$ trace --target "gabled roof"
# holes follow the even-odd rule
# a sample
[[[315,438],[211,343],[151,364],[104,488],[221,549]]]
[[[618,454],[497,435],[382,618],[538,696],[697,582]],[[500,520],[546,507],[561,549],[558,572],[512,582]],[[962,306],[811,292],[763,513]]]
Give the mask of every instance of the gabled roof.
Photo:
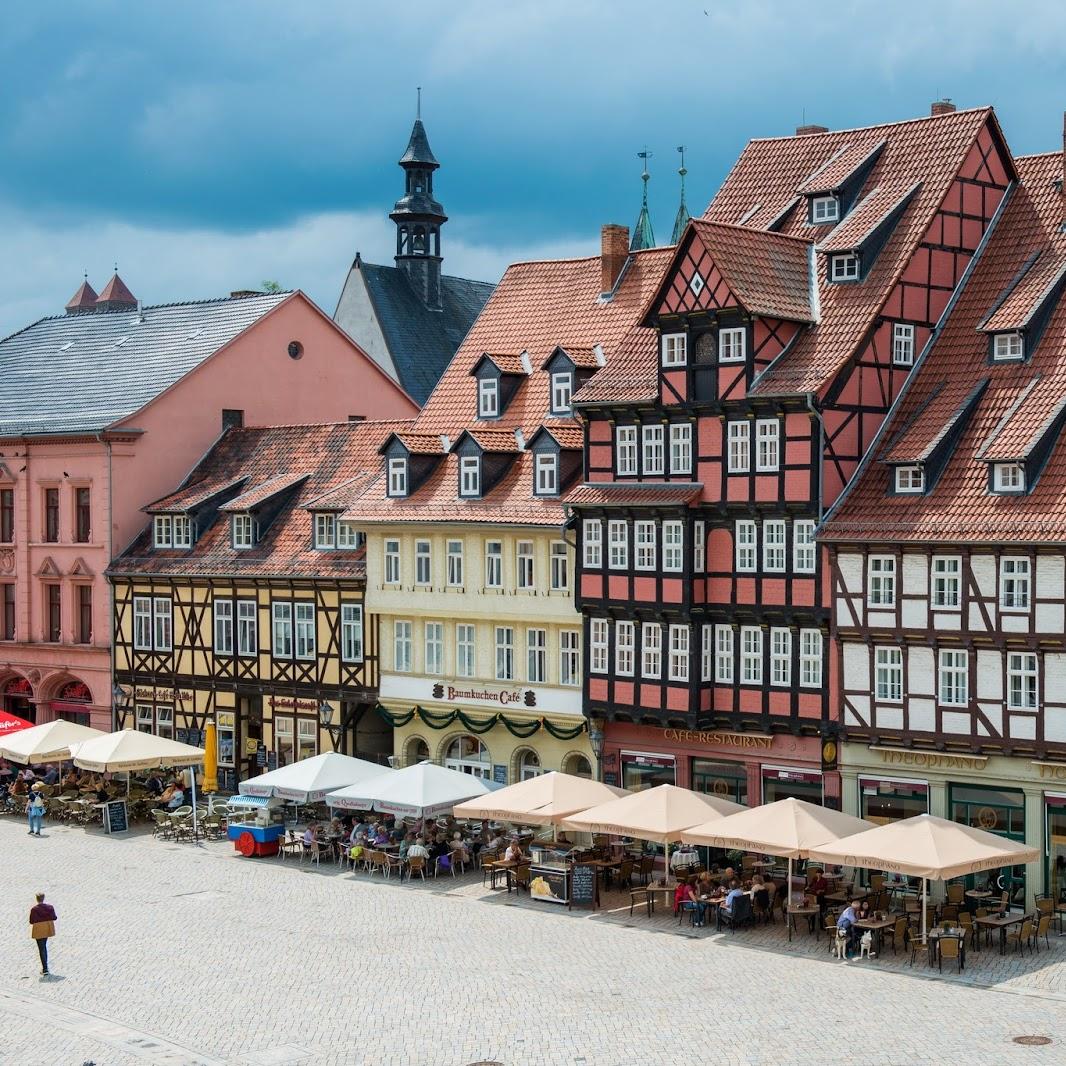
[[[871,165],[875,156],[882,151],[886,143],[885,139],[872,139],[868,137],[863,137],[855,143],[845,144],[838,148],[822,163],[797,187],[796,192],[801,195],[812,195],[835,192],[843,186],[865,166]]]
[[[861,251],[883,225],[890,225],[894,217],[901,213],[920,188],[920,182],[910,184],[890,182],[872,189],[853,210],[818,246],[819,251],[825,253],[852,251]]]
[[[701,483],[643,483],[621,482],[596,482],[579,484],[564,497],[564,503],[568,506],[626,506],[635,507],[674,506],[684,504],[698,496],[703,488]]]
[[[504,454],[517,453],[522,450],[517,439],[515,430],[497,429],[473,426],[463,430],[456,441],[456,446],[463,437],[469,437],[485,452]]]
[[[984,333],[1024,330],[1043,309],[1046,301],[1056,296],[1056,291],[1066,279],[1066,253],[1054,254],[1045,253],[1028,263],[1023,275],[1015,280],[978,328]]]
[[[402,429],[388,435],[383,442],[380,449],[383,453],[394,439],[400,442],[410,454],[419,455],[443,455],[448,450],[445,446],[445,442],[440,434],[420,433]]]
[[[595,370],[604,365],[605,361],[602,347],[598,345],[589,345],[581,346],[566,344],[560,344],[549,355],[540,366],[545,370],[557,353],[562,353],[576,368]]]
[[[310,476],[307,471],[294,473],[282,474],[259,483],[222,505],[219,510],[228,513],[239,513],[255,510],[305,481]]]
[[[972,411],[975,402],[988,384],[988,378],[982,378],[967,391],[967,382],[943,383],[944,387],[936,388],[930,393],[926,405],[917,413],[913,424],[901,428],[898,438],[890,445],[884,460],[889,464],[920,463],[929,459],[945,439],[951,436]]]
[[[247,480],[245,476],[232,477],[223,475],[219,478],[196,481],[141,508],[146,513],[186,513],[194,511],[215,497],[223,493],[235,491],[239,487],[244,485]]]
[[[1006,461],[1026,461],[1066,409],[1066,372],[1058,372],[1046,377],[1035,377],[1019,391],[1016,401],[1011,405],[992,432],[976,451],[976,457],[989,462]]]
[[[519,376],[526,376],[533,371],[528,359],[528,355],[524,353],[517,354],[485,352],[470,370],[471,374],[475,373],[484,362],[491,362],[501,373]]]
[[[537,438],[543,434],[548,436],[563,450],[569,450],[582,451],[584,444],[584,431],[579,425],[571,423],[565,423],[546,422],[534,434],[528,443],[532,445]]]

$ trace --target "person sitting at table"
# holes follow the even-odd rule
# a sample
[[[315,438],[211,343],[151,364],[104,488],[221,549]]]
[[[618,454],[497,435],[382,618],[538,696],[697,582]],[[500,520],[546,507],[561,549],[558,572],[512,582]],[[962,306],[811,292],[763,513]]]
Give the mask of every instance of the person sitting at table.
[[[497,828],[492,828],[489,833],[489,838],[485,844],[485,848],[491,851],[498,851],[503,848],[506,842],[501,831]]]
[[[110,797],[102,782],[100,787],[95,794],[96,802],[100,803],[104,803],[108,801]]]
[[[465,863],[470,861],[469,854],[466,843],[463,839],[460,830],[455,830],[449,843],[449,849],[451,853],[457,857],[458,861]]]
[[[391,840],[388,832],[383,824],[379,823],[375,827],[373,836],[371,841],[375,847],[388,844]]]
[[[430,852],[426,847],[423,838],[419,837],[407,848],[407,859],[420,858],[426,860],[430,859]]]
[[[828,882],[824,875],[824,871],[820,869],[811,870],[811,878],[806,891],[811,895],[815,897],[820,913],[824,915],[826,908],[825,896],[829,891],[830,887]]]
[[[367,843],[365,835],[361,833],[357,833],[350,841],[349,855],[355,861],[359,861],[362,857],[367,847]]]
[[[354,821],[349,835],[349,843],[354,846],[360,839],[365,845],[366,837],[366,833],[359,822]]]
[[[302,842],[305,848],[309,848],[315,840],[318,827],[317,823],[313,822],[308,824],[302,837]]]
[[[170,798],[166,803],[167,810],[175,810],[181,807],[185,804],[185,794],[181,784],[177,781],[173,781],[171,788],[172,790]]]
[[[21,776],[16,776],[10,787],[9,792],[11,796],[18,797],[25,796],[28,792],[28,785],[25,779]]]
[[[157,773],[152,773],[147,779],[144,786],[149,795],[156,797],[160,796],[163,792],[163,787],[161,779]]]
[[[720,906],[722,912],[731,916],[733,913],[734,904],[737,899],[745,894],[735,876],[729,883],[729,890],[726,895]]]
[[[408,832],[399,843],[398,855],[401,861],[405,861],[409,857],[411,847],[414,843],[416,838],[413,832]]]
[[[506,850],[504,857],[504,861],[511,863],[517,863],[523,860],[524,856],[518,837],[513,837]]]
[[[838,918],[836,925],[837,929],[845,931],[847,935],[846,957],[851,958],[863,932],[856,926],[859,919],[858,909],[860,900],[851,900],[849,905]]]
[[[45,768],[45,772],[42,779],[45,784],[54,785],[59,781],[60,776],[59,771],[54,764],[48,764]]]
[[[698,875],[697,883],[697,887],[701,896],[711,896],[717,887],[717,883],[714,879],[709,871],[705,870]]]
[[[869,897],[867,897],[860,902],[857,909],[858,920],[863,921],[869,919],[871,916],[871,907]]]

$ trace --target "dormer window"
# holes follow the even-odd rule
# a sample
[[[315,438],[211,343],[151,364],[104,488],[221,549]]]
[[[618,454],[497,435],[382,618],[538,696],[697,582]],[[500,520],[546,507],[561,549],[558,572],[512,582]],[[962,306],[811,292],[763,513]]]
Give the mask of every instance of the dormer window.
[[[1024,465],[1017,463],[994,463],[992,469],[992,480],[993,492],[1004,494],[1020,494],[1026,492],[1026,481]]]
[[[834,282],[840,282],[855,281],[859,279],[860,271],[860,262],[858,256],[852,253],[830,256],[830,270],[829,281]]]
[[[539,496],[557,495],[559,478],[558,469],[558,456],[550,453],[536,454],[535,461],[535,494]]]
[[[810,198],[810,222],[815,225],[838,221],[840,216],[840,201],[835,195],[823,195]]]
[[[746,355],[746,330],[742,327],[721,329],[719,333],[719,362],[744,362]]]
[[[366,538],[365,533],[356,528],[355,523],[345,520],[337,520],[336,525],[336,545],[338,549],[353,550],[360,548],[365,544]]]
[[[569,414],[571,410],[571,398],[573,390],[573,373],[566,371],[551,373],[551,386],[550,409],[552,414]]]
[[[992,344],[992,357],[994,361],[1021,361],[1024,357],[1024,347],[1022,334],[1017,331],[994,334]]]
[[[917,465],[896,466],[895,475],[895,491],[900,494],[922,494],[925,490],[925,481],[923,468]]]
[[[395,457],[388,460],[388,496],[393,497],[403,497],[407,495],[407,459],[403,457]]]
[[[336,545],[336,524],[335,515],[327,513],[314,514],[314,548],[319,549],[333,549]]]
[[[238,513],[231,516],[231,535],[233,549],[246,549],[254,547],[257,539],[257,524],[254,518],[248,513]]]
[[[186,515],[175,515],[173,518],[173,547],[178,548],[188,548],[192,546],[193,535],[192,534],[192,521],[190,517]]]
[[[661,341],[662,365],[666,367],[677,367],[687,365],[687,335],[683,333],[664,334]]]
[[[460,495],[464,497],[475,497],[480,495],[481,465],[479,456],[463,456],[460,460]]]
[[[478,418],[496,418],[499,414],[499,384],[498,379],[491,377],[480,379],[478,385]]]
[[[156,515],[153,521],[153,546],[156,548],[168,548],[172,546],[173,540],[172,528],[173,524],[172,516],[168,515]]]

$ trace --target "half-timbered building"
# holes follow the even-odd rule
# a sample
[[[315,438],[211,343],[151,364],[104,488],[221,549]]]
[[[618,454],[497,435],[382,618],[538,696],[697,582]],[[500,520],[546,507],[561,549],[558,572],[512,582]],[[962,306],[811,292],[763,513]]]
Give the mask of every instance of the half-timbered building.
[[[622,355],[577,393],[574,404],[587,421],[584,479],[566,498],[578,540],[578,604],[585,616],[586,710],[605,722],[607,779],[632,787],[665,780],[719,792],[753,804],[789,795],[838,804],[827,575],[814,539],[817,525],[853,473],[954,295],[1013,178],[1013,165],[991,110],[956,111],[943,103],[924,119],[844,132],[805,127],[793,137],[751,141],[702,217],[690,223]]]

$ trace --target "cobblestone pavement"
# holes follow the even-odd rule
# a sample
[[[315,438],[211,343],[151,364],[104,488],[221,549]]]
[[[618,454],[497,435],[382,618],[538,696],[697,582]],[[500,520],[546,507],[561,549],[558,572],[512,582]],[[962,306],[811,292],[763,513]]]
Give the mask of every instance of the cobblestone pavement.
[[[156,841],[141,832],[113,838],[75,828],[47,826],[42,839],[29,839],[20,819],[0,823],[3,862],[2,925],[7,934],[0,957],[0,1062],[7,1066],[284,1066],[291,1063],[355,1066],[462,1066],[488,1059],[510,1066],[651,1066],[710,1060],[718,1066],[902,1066],[959,1063],[969,1066],[1059,1066],[1066,1053],[1066,938],[1051,937],[1051,949],[1021,961],[989,949],[972,956],[963,978],[941,978],[890,954],[868,963],[831,962],[824,942],[802,932],[790,948],[780,928],[724,934],[681,928],[661,909],[652,920],[615,902],[605,913],[568,912],[482,887],[479,875],[413,886],[270,859],[242,859],[224,841],[199,847]],[[50,980],[39,978],[26,918],[34,890],[46,890],[60,917]],[[1018,1046],[1013,1037],[1036,1034],[1053,1038],[1050,1046]]]

